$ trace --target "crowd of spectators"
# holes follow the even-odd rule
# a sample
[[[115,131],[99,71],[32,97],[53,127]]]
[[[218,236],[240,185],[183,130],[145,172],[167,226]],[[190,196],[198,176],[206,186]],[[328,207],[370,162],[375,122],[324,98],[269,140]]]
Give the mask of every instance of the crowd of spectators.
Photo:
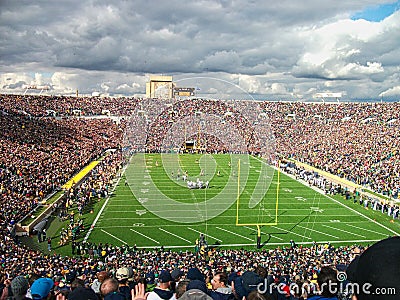
[[[89,116],[107,114],[127,116],[133,112],[138,103],[138,99],[120,97],[116,98],[106,97],[80,97],[62,96],[18,95],[4,95],[0,95],[1,110],[8,112],[20,113],[36,117],[58,116],[59,117],[79,115]]]
[[[251,134],[252,126],[243,114],[237,111],[235,111],[233,106],[228,106],[224,101],[202,100],[191,99],[193,100],[180,101],[176,102],[170,109],[163,110],[165,111],[156,117],[150,125],[148,133],[146,146],[149,151],[163,151],[168,150],[160,147],[163,145],[163,139],[171,126],[176,122],[189,116],[194,117],[189,121],[193,121],[193,118],[198,118],[198,123],[193,130],[209,132],[213,129],[219,130],[219,135],[224,135],[224,131],[220,130],[223,125],[223,121],[228,123],[238,131],[239,135],[243,137],[246,148],[241,151],[253,151],[253,140],[252,142],[253,135]],[[211,127],[210,129],[202,128],[213,123],[206,120],[211,116],[219,117],[218,128]],[[233,142],[228,146],[234,151],[243,148]],[[218,133],[210,132],[217,136],[218,136]],[[214,149],[210,149],[212,152]]]
[[[146,284],[147,291],[152,291],[156,284],[162,270],[166,270],[172,274],[177,273],[183,278],[200,279],[209,285],[210,290],[214,274],[221,272],[228,275],[232,280],[250,271],[258,274],[263,281],[267,276],[269,281],[278,283],[283,282],[288,285],[292,283],[314,285],[310,290],[310,294],[317,291],[316,280],[318,272],[326,265],[336,269],[349,264],[353,258],[364,249],[360,246],[352,246],[334,247],[330,245],[315,245],[311,247],[287,247],[270,250],[255,251],[215,249],[208,251],[205,256],[200,257],[191,251],[180,252],[160,249],[148,250],[125,246],[118,247],[105,244],[96,246],[99,250],[93,253],[82,252],[80,256],[72,257],[65,257],[55,254],[45,256],[36,251],[30,250],[23,247],[13,248],[6,247],[2,249],[3,264],[8,265],[2,271],[4,281],[21,275],[29,279],[31,283],[38,278],[48,278],[53,281],[57,290],[70,290],[76,287],[73,282],[79,281],[79,285],[95,287],[102,274],[119,279],[122,277],[118,273],[123,267],[128,270],[122,279],[128,279],[132,285],[140,282]],[[5,287],[10,286],[10,282],[6,282]],[[241,292],[246,296],[246,290]],[[101,254],[105,250],[105,255]],[[197,268],[196,272],[193,268]]]
[[[11,113],[0,113],[0,128],[1,132],[0,141],[0,189],[1,219],[6,222],[17,221],[37,205],[51,192],[58,189],[77,172],[92,160],[98,157],[108,148],[121,147],[124,127],[123,123],[117,124],[109,119],[38,119]]]
[[[342,103],[330,104],[320,103],[316,104],[304,103],[280,103],[262,102],[263,111],[267,113],[276,138],[277,151],[284,157],[290,157],[372,189],[377,192],[397,198],[400,186],[399,177],[399,123],[400,103]]]
[[[306,247],[294,245],[288,247],[257,251],[215,249],[209,250],[205,255],[200,257],[191,251],[180,252],[161,249],[148,250],[125,246],[118,247],[107,245],[98,245],[106,251],[105,255],[84,255],[73,257],[63,257],[56,254],[44,256],[37,252],[23,248],[2,250],[2,254],[15,265],[2,273],[1,299],[6,299],[10,295],[28,295],[29,299],[56,299],[55,295],[59,294],[59,299],[118,299],[122,300],[131,299],[208,299],[212,300],[277,299],[348,299],[353,290],[346,290],[346,278],[339,277],[348,267],[353,271],[347,274],[355,280],[359,277],[369,277],[371,285],[378,281],[388,284],[398,292],[400,278],[391,276],[387,271],[396,272],[395,268],[400,265],[396,262],[390,263],[385,257],[386,252],[399,255],[399,238],[389,238],[366,249],[361,246],[347,246],[335,247],[329,244]],[[384,248],[380,247],[378,256],[373,256],[374,262],[380,260],[384,267],[366,262],[362,267],[366,274],[357,272],[352,266],[354,258],[360,265],[364,254],[370,253],[380,243],[387,244]],[[323,289],[323,284],[328,278],[336,285]],[[372,269],[381,276],[368,275],[368,268]],[[381,299],[398,299],[392,294]],[[381,277],[386,279],[382,280],[371,279]]]
[[[100,97],[82,97],[1,95],[0,108],[3,112],[15,112],[40,117],[46,116],[48,110],[52,110],[59,116],[74,116],[74,110],[79,110],[85,116],[98,115],[105,111],[115,116],[132,116],[127,136],[135,150],[166,151],[170,144],[165,144],[164,137],[172,126],[178,127],[178,122],[189,116],[197,116],[202,129],[191,130],[192,137],[196,137],[196,130],[205,131],[227,143],[218,143],[215,149],[208,147],[209,151],[231,151],[257,153],[267,153],[271,160],[275,151],[285,157],[291,157],[375,190],[397,198],[400,185],[399,178],[399,131],[400,105],[394,102],[390,103],[320,103],[249,101],[195,100],[178,101],[174,100]],[[235,128],[237,135],[242,137],[237,145],[229,139],[233,130],[220,130],[224,127]],[[203,119],[211,115],[221,118],[220,124]],[[260,116],[264,116],[267,121],[259,125]],[[189,130],[181,124],[181,131]]]
[[[217,116],[222,123],[206,130],[208,134],[197,135],[193,129],[189,137],[204,139],[210,153],[232,151],[258,153],[265,147],[275,146],[278,155],[288,158],[293,158],[397,198],[400,185],[398,151],[399,135],[398,120],[400,108],[398,103],[346,104],[316,104],[273,102],[245,102],[212,100],[163,101],[156,99],[28,96],[1,95],[0,104],[0,263],[0,300],[5,299],[13,293],[16,297],[24,283],[30,296],[45,298],[50,293],[65,291],[71,293],[93,286],[102,277],[108,292],[93,288],[94,293],[108,297],[122,293],[122,285],[128,285],[131,291],[137,282],[146,284],[145,288],[150,291],[157,280],[162,284],[165,277],[177,270],[180,276],[189,278],[195,267],[200,275],[192,285],[194,290],[204,290],[214,299],[221,299],[209,292],[221,278],[232,278],[220,290],[225,289],[237,277],[244,281],[248,274],[250,279],[266,279],[285,284],[294,283],[311,285],[310,295],[317,291],[317,276],[326,265],[336,269],[349,264],[355,255],[363,251],[362,246],[349,246],[335,247],[331,245],[296,246],[257,251],[214,249],[201,256],[191,251],[181,252],[160,249],[148,250],[132,247],[75,243],[77,257],[63,257],[54,253],[46,255],[22,245],[9,228],[27,215],[50,194],[59,189],[77,172],[91,161],[104,155],[106,149],[118,149],[104,159],[83,184],[69,191],[63,207],[67,202],[75,205],[83,211],[97,197],[106,197],[112,182],[125,161],[120,149],[126,147],[132,150],[164,151],[161,146],[169,129],[187,116],[203,115],[204,127],[208,126],[207,116]],[[226,145],[227,141],[234,141],[220,130],[225,125],[235,127],[245,144]],[[234,297],[263,300],[273,295],[252,295],[250,290],[236,286]],[[116,122],[110,118],[86,117],[104,114],[104,110],[115,116],[133,116],[130,121]],[[274,142],[262,145],[259,136],[260,132]],[[270,126],[259,128],[260,118],[267,119]],[[74,116],[77,109],[85,118]],[[125,145],[136,140],[141,140],[139,144]],[[49,117],[49,110],[54,111],[56,116]],[[183,290],[190,290],[190,281]],[[31,281],[27,285],[21,276]],[[143,126],[137,126],[136,121],[140,121]],[[183,124],[178,124],[181,133]]]

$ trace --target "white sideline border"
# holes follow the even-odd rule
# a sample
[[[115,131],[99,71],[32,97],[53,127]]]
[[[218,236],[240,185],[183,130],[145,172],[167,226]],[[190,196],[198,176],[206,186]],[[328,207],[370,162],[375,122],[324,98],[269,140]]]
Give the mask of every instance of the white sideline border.
[[[351,244],[356,243],[374,243],[379,241],[381,240],[377,240],[373,239],[374,240],[351,240],[329,241],[320,241],[316,244],[342,244],[347,243]],[[222,244],[217,246],[220,247],[242,247],[249,246],[253,247],[257,245],[256,243],[249,243],[247,244]],[[195,244],[190,246],[162,246],[166,249],[183,248],[195,248]],[[290,242],[284,242],[286,243],[279,242],[275,242],[273,243],[267,243],[267,245],[275,246],[290,245]],[[312,242],[296,242],[297,245],[312,245],[314,244],[313,240]],[[140,246],[136,248],[143,249],[148,249],[156,247],[154,245],[150,245],[148,246]]]
[[[108,194],[108,196],[106,200],[101,208],[93,222],[90,227],[84,239],[83,238],[83,242],[87,242],[88,239],[91,233],[99,219],[108,203],[110,199],[112,194],[113,194],[121,179],[123,174],[125,174],[126,169],[129,164],[129,162],[122,170],[115,185],[114,185],[110,194]]]
[[[378,222],[375,221],[369,217],[344,204],[333,198],[327,195],[320,189],[314,186],[311,186],[306,183],[302,180],[296,179],[293,175],[284,173],[287,176],[295,180],[319,193],[334,202],[342,206],[359,215],[365,218],[371,222],[376,224],[380,226],[386,230],[389,231],[399,237],[399,233]],[[273,166],[270,166],[276,170],[277,170],[277,167]],[[260,160],[259,158],[256,159]]]

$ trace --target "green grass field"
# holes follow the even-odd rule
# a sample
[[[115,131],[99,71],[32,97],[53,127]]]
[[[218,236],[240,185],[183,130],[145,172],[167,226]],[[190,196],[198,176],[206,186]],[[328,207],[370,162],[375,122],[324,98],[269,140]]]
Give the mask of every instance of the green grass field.
[[[131,161],[113,193],[100,210],[96,218],[94,226],[87,237],[89,242],[107,242],[115,245],[128,244],[146,248],[163,247],[183,249],[192,248],[200,233],[205,234],[209,244],[217,243],[230,248],[242,247],[254,249],[256,244],[257,224],[261,224],[262,242],[266,248],[288,245],[291,239],[300,244],[310,244],[314,241],[320,243],[330,242],[336,244],[368,244],[400,232],[399,222],[391,223],[391,218],[381,213],[366,209],[340,196],[329,197],[275,170],[257,158],[243,155],[151,154],[137,154],[132,157]],[[189,189],[181,176],[186,170],[190,181],[209,181],[209,188]]]

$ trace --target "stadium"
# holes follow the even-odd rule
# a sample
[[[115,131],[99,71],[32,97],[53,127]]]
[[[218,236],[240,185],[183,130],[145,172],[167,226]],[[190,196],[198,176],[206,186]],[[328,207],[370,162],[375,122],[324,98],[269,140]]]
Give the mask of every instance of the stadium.
[[[315,283],[315,276],[324,266],[346,266],[370,245],[399,233],[399,137],[400,107],[398,103],[336,103],[277,102],[246,100],[205,99],[187,96],[170,98],[86,97],[2,94],[1,99],[1,224],[2,281],[24,274],[32,281],[41,277],[51,278],[55,283],[69,286],[75,279],[91,287],[102,270],[114,275],[124,268],[129,270],[130,284],[145,282],[149,289],[161,270],[177,270],[185,276],[195,267],[208,280],[218,271],[237,276],[250,271],[259,278],[285,279],[284,283]]]

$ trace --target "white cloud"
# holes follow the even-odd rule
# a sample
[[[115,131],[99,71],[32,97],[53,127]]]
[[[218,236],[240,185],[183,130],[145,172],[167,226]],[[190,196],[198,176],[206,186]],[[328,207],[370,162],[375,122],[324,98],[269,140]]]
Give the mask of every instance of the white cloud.
[[[400,96],[400,86],[396,86],[394,87],[393,87],[379,94],[380,97],[393,96]]]
[[[239,78],[239,86],[247,92],[250,93],[259,93],[262,85],[261,84],[257,77],[246,75],[240,75]]]
[[[51,80],[51,84],[55,92],[61,93],[73,93],[77,88],[79,91],[79,87],[75,84],[79,79],[77,75],[72,74],[68,74],[63,72],[56,72],[52,75]]]
[[[32,81],[32,77],[26,74],[22,73],[2,73],[4,74],[0,74],[0,85],[2,90],[7,91],[18,89],[22,90],[22,85],[24,84],[28,84]]]
[[[267,87],[267,92],[269,92],[271,94],[283,95],[287,95],[288,93],[288,92],[284,84],[280,83],[272,83],[271,86]]]
[[[377,95],[383,90],[388,91],[398,85],[392,77],[398,73],[397,67],[400,63],[400,11],[379,22],[349,19],[355,12],[364,10],[368,5],[377,4],[377,0],[343,1],[338,6],[336,1],[330,0],[282,1],[272,5],[268,2],[238,0],[234,1],[186,1],[184,6],[180,1],[157,2],[116,0],[112,2],[94,1],[60,0],[37,3],[29,2],[22,4],[17,1],[8,1],[2,4],[0,15],[0,37],[2,44],[0,51],[0,92],[19,92],[23,83],[39,82],[50,85],[54,93],[66,93],[77,90],[87,94],[99,90],[109,93],[143,93],[148,74],[170,74],[177,78],[191,75],[215,77],[225,80],[239,80],[242,88],[250,93],[272,96],[282,94],[301,95],[305,98],[312,96],[312,89],[320,91],[326,88],[327,82],[333,82],[329,88],[332,92],[346,92],[350,100],[368,96],[366,92]],[[220,82],[210,81],[208,86],[203,86],[201,91],[223,91]],[[242,91],[229,85],[225,87],[233,93]],[[390,0],[378,0],[384,4]]]

